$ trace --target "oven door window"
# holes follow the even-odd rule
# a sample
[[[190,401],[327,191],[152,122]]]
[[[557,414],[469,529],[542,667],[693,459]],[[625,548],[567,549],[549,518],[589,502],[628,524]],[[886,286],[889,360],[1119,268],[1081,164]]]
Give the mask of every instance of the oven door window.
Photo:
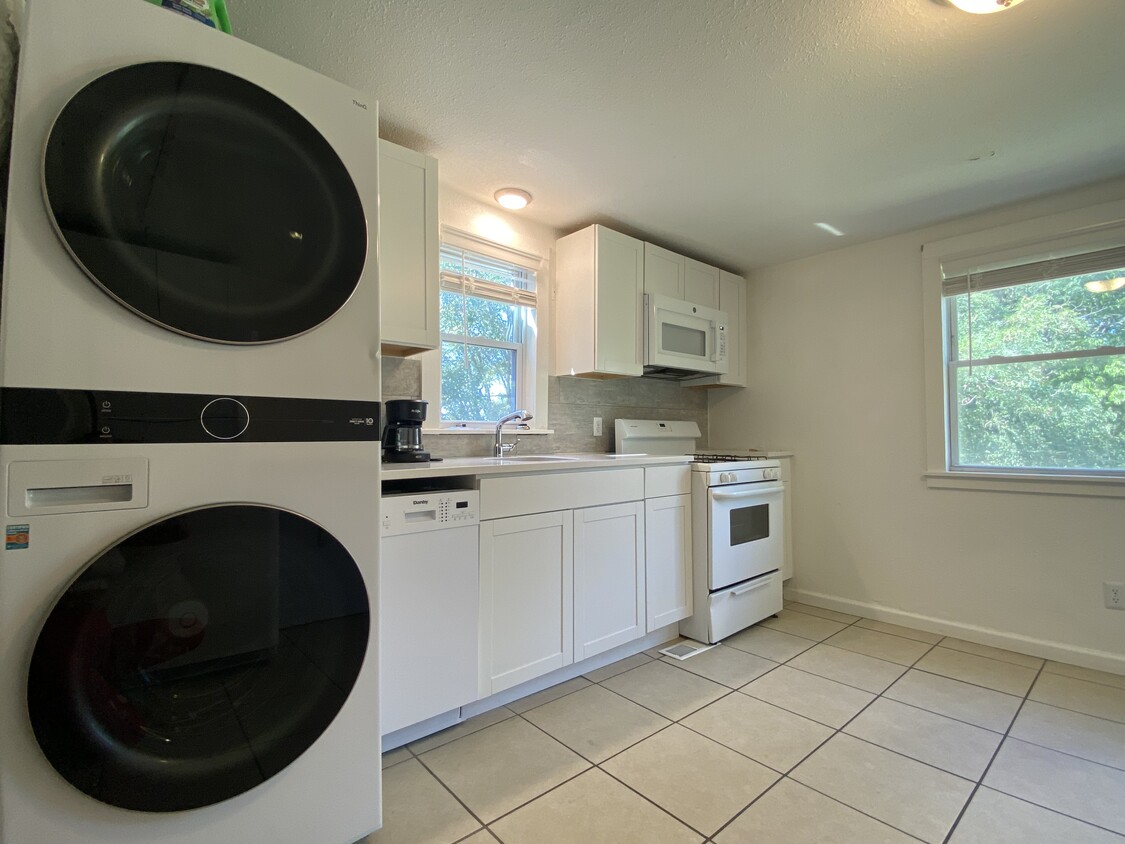
[[[51,765],[76,788],[109,805],[146,812],[180,811],[211,805],[252,789],[289,765],[323,733],[347,699],[365,658],[371,621],[363,577],[346,549],[320,526],[292,513],[262,506],[236,505],[195,510],[155,523],[127,537],[92,561],[59,599],[42,629],[32,657],[28,683],[28,709],[35,736]]]
[[[770,526],[769,503],[733,508],[729,515],[729,533],[731,546],[736,546],[768,538],[770,534]]]
[[[195,338],[226,343],[265,343],[300,335],[323,323],[348,301],[359,281],[367,256],[367,224],[358,193],[342,160],[312,124],[276,96],[244,80],[219,70],[181,63],[151,63],[124,67],[98,78],[76,94],[63,109],[50,133],[44,160],[44,189],[52,220],[67,249],[92,280],[119,303],[160,326]]]

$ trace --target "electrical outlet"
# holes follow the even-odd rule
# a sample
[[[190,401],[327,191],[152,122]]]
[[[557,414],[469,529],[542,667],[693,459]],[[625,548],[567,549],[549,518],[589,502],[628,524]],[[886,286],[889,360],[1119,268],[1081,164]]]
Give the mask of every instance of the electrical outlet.
[[[603,421],[602,417],[593,417],[593,436],[601,436],[603,432]]]
[[[1110,609],[1125,610],[1125,583],[1104,582],[1103,585],[1105,606]]]

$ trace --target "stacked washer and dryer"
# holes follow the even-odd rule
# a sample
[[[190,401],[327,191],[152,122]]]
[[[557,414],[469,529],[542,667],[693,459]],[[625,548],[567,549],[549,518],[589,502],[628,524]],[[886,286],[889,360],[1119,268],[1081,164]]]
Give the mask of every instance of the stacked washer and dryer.
[[[0,837],[2,844],[350,843],[380,826],[377,606],[379,446],[377,103],[339,84],[141,0],[35,0],[23,25],[8,200],[0,329],[0,461],[5,481],[5,544],[0,556]]]

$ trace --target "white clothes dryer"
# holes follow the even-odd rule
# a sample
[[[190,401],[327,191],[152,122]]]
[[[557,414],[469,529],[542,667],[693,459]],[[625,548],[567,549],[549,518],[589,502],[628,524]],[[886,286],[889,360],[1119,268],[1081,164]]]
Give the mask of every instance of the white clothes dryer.
[[[377,280],[378,124],[375,99],[218,31],[139,0],[35,0],[24,21],[13,129],[0,330],[0,384],[5,386],[138,391],[212,392],[357,400],[378,400],[379,301]]]
[[[378,403],[365,402],[5,388],[0,395],[0,457],[6,489],[5,544],[0,553],[0,841],[6,844],[311,844],[351,844],[381,825],[377,594],[379,477]]]

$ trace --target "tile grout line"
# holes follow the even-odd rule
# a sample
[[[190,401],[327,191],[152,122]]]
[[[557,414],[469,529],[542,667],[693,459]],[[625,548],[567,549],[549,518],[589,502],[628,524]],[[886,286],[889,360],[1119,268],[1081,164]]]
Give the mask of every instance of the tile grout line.
[[[1043,672],[1045,661],[1029,685],[1001,740],[993,753],[971,792],[943,840],[943,844],[948,844],[968,808],[979,791],[993,764],[1007,741],[1011,731],[1028,700],[1032,690]]]

